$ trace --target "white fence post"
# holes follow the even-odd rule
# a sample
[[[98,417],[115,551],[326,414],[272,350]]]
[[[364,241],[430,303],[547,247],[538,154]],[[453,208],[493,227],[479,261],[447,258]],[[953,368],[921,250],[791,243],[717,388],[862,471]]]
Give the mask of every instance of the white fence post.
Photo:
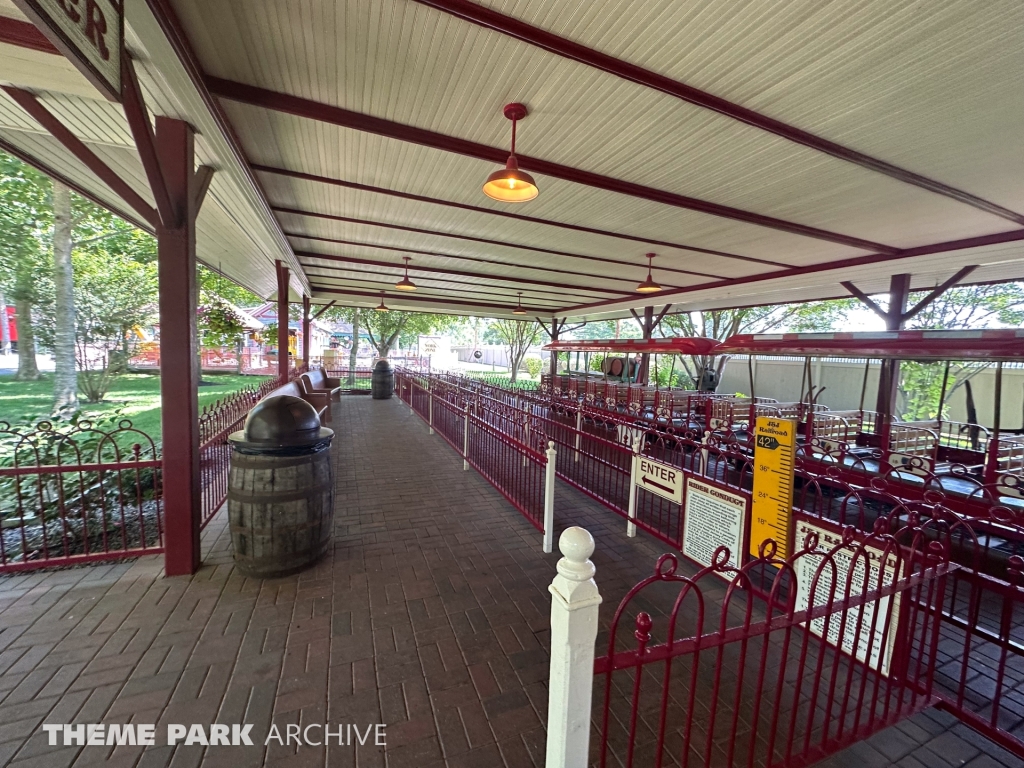
[[[464,460],[464,470],[469,470],[470,466],[468,460],[469,432],[471,404],[467,403],[465,407],[464,440],[463,450]]]
[[[574,460],[578,463],[580,454],[581,442],[582,414],[582,404],[577,404],[576,426],[575,447],[575,453]]]
[[[523,427],[522,442],[528,446],[530,442],[530,415],[524,407],[523,410]],[[523,459],[523,467],[527,466],[528,462],[528,457],[524,452]]]
[[[637,529],[635,521],[637,496],[637,479],[635,475],[636,462],[634,457],[640,453],[641,440],[637,439],[633,443],[633,456],[631,456],[630,486],[627,513],[627,536],[631,538],[636,537]]]
[[[588,761],[594,659],[599,607],[602,600],[593,577],[596,569],[589,559],[594,551],[594,538],[584,529],[573,525],[560,535],[559,547],[563,556],[557,563],[557,574],[549,588],[552,595],[551,622],[551,652],[546,759],[546,768],[586,768]]]
[[[543,553],[552,553],[554,517],[554,501],[557,453],[553,441],[549,441],[547,450],[545,452],[547,460],[545,471],[544,529],[543,544]]]

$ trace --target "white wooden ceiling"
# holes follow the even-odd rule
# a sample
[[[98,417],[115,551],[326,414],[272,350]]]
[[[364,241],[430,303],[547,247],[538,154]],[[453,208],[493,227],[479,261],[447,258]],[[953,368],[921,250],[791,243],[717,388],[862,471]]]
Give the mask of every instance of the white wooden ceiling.
[[[854,279],[867,292],[886,290],[891,273],[912,272],[914,288],[933,287],[967,264],[980,265],[968,281],[1024,279],[1024,190],[1024,5],[1017,0],[856,1],[766,0],[724,4],[705,0],[477,0],[479,5],[828,140],[1009,210],[1006,216],[878,171],[468,20],[415,0],[169,0],[175,15],[265,195],[265,204],[197,96],[204,86],[190,81],[166,43],[151,2],[127,0],[126,19],[151,109],[200,122],[199,159],[228,171],[214,176],[214,201],[199,222],[200,257],[266,296],[273,292],[273,259],[282,258],[305,271],[292,289],[312,286],[314,300],[373,307],[385,289],[389,307],[502,316],[521,298],[532,314],[596,318],[628,315],[628,308],[670,302],[679,310],[842,296],[840,281]],[[519,126],[519,155],[753,214],[752,222],[536,173],[540,197],[515,207],[485,198],[479,187],[498,163],[376,131],[333,124],[329,107],[507,151],[510,127],[500,108],[510,101],[524,101],[531,113]],[[120,109],[103,101],[61,58],[0,44],[0,78],[41,92],[44,103],[142,192],[145,181]],[[28,152],[43,153],[83,185],[89,176],[11,102],[0,99],[0,136]],[[656,251],[655,277],[667,291],[643,297],[632,290],[646,273],[644,252]],[[940,243],[1009,233],[1005,242],[967,248],[925,248]],[[271,104],[255,105],[230,92],[232,82],[267,90]],[[405,256],[412,257],[410,275],[420,289],[410,296],[393,291]],[[306,100],[302,117],[284,102],[289,95]]]

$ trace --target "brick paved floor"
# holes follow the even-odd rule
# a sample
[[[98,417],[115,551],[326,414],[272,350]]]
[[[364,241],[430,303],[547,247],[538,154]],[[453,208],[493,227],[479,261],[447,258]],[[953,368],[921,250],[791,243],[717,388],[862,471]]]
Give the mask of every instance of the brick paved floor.
[[[550,582],[558,554],[541,554],[539,533],[475,472],[464,472],[456,454],[398,402],[344,397],[334,422],[340,433],[335,452],[339,491],[334,552],[312,570],[281,580],[250,580],[233,571],[223,514],[204,533],[205,565],[193,578],[162,578],[160,559],[0,578],[0,766],[55,768],[92,765],[156,768],[276,766],[513,767],[543,765]],[[254,742],[261,743],[271,724],[387,723],[387,747],[94,747],[48,747],[41,723],[157,723],[161,735],[167,723],[253,723]],[[1024,766],[942,713],[926,712],[826,761],[828,767]],[[604,596],[603,623],[627,589],[648,573],[663,547],[647,536],[627,539],[621,519],[570,489],[560,488],[556,500],[558,526],[584,524],[597,538],[597,580]]]

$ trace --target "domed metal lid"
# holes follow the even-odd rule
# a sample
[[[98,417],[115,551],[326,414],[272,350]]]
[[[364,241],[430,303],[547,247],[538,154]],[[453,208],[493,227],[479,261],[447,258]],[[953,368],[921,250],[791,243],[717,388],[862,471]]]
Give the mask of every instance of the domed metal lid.
[[[320,436],[321,424],[316,409],[309,403],[301,398],[288,395],[280,395],[267,398],[261,401],[249,412],[243,428],[246,441],[254,443],[301,444],[317,440]]]
[[[389,360],[385,358],[378,360],[374,367],[374,370],[381,371],[389,371],[393,368]]]

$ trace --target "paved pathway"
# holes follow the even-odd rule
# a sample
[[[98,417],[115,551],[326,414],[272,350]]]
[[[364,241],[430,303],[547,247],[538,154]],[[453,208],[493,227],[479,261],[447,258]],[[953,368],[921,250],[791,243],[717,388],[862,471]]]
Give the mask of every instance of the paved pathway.
[[[205,565],[193,578],[162,578],[158,557],[130,563],[0,578],[0,766],[54,768],[101,765],[137,768],[244,766],[530,767],[543,765],[550,582],[558,555],[541,554],[539,533],[474,471],[465,472],[456,454],[398,402],[349,397],[336,409],[338,489],[334,553],[309,572],[279,580],[250,580],[233,571],[222,514],[204,535]],[[161,735],[168,723],[252,723],[254,740],[260,744],[271,725],[320,723],[387,724],[387,747],[132,747],[48,747],[42,723],[157,723]],[[943,714],[927,712],[827,761],[828,766],[1024,767]],[[620,519],[576,492],[562,488],[557,499],[559,525],[584,524],[597,538],[596,562],[605,620],[626,590],[648,573],[663,548],[649,537],[625,538]]]

